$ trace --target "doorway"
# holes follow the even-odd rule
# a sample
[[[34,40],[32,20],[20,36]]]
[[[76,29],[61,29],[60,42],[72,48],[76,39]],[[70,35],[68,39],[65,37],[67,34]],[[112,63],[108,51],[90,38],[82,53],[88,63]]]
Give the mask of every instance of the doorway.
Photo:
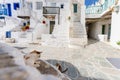
[[[105,27],[107,26],[103,25],[102,26],[102,33],[104,36],[105,32]]]
[[[108,41],[110,39],[111,33],[111,24],[109,24],[108,31]]]
[[[54,28],[55,22],[56,21],[50,21],[50,34],[52,34]]]

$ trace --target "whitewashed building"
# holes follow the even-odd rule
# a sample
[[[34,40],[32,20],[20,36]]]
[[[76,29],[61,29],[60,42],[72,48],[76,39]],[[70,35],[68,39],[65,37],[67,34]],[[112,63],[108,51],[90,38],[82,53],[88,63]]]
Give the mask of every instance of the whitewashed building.
[[[19,0],[0,0],[0,38],[1,40],[5,39],[6,33],[8,31],[9,31],[18,25],[19,21],[19,19],[17,19],[17,9],[19,9],[21,5],[20,3],[22,2]]]
[[[110,41],[111,35],[111,27],[112,21],[111,23],[112,17],[112,15],[113,9],[116,4],[116,0],[98,0],[100,1],[96,2],[96,5],[92,6],[88,6],[86,9],[86,25],[87,29],[88,37],[102,41]]]
[[[112,13],[112,17],[111,26],[111,37],[110,41],[112,45],[120,49],[120,45],[119,47],[117,44],[120,40],[120,35],[119,35],[120,33],[119,29],[120,31],[120,26],[119,28],[120,25],[120,21],[119,23],[120,19],[120,0],[117,1],[119,2],[115,5],[114,10]]]
[[[120,37],[119,35],[120,33],[119,28],[120,22],[119,24],[120,19],[119,21],[120,17],[120,11],[119,13],[120,7],[120,0],[99,0],[93,7],[93,5],[86,7],[86,24],[88,37],[99,40],[103,42],[111,42],[109,43],[116,47],[120,47],[117,45],[117,41],[118,42],[120,41]]]
[[[12,22],[15,20],[15,21],[20,23],[13,28],[15,29],[9,29],[11,32],[11,38],[13,38],[17,41],[15,42],[33,42],[38,40],[36,39],[40,39],[42,40],[42,44],[45,45],[63,46],[65,47],[69,45],[70,44],[74,45],[72,44],[86,45],[87,43],[87,38],[85,26],[85,9],[84,0],[81,1],[77,0],[33,0],[9,0],[10,3],[11,1],[11,5],[13,4],[13,10],[11,7],[11,15],[4,15],[7,16],[11,16],[10,20],[11,19],[15,18],[14,19]],[[5,0],[3,0],[3,2],[1,0],[1,3],[7,4],[9,2]],[[28,27],[29,25],[29,29],[26,29],[26,25]],[[16,4],[14,5],[14,3],[18,3]],[[15,7],[17,8],[14,9],[14,7]],[[17,27],[18,26],[20,27]]]

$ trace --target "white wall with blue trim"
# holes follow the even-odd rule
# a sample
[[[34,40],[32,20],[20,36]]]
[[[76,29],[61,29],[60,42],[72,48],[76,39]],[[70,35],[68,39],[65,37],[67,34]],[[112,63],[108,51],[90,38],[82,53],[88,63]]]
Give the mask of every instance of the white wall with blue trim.
[[[22,0],[0,0],[0,17],[5,15],[6,16],[11,16],[16,17],[17,15],[17,11],[16,11],[19,7],[20,9],[21,1]]]

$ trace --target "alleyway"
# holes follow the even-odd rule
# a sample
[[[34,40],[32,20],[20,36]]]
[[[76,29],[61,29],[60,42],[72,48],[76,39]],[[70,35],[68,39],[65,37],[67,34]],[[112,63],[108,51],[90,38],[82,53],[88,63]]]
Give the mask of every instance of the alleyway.
[[[92,40],[90,40],[89,43],[89,45],[84,48],[83,47],[67,48],[61,48],[51,47],[36,45],[38,44],[34,45],[30,44],[29,46],[28,44],[21,46],[24,48],[19,49],[24,52],[27,53],[33,50],[38,50],[44,52],[41,55],[41,59],[48,60],[49,63],[55,64],[56,62],[60,63],[63,67],[63,69],[68,68],[68,71],[64,74],[66,74],[74,80],[120,80],[120,70],[118,69],[110,63],[107,59],[110,58],[120,58],[120,50],[114,48],[109,45],[108,45],[104,43]],[[19,44],[10,44],[15,47],[20,46]],[[119,62],[118,63],[119,65]]]

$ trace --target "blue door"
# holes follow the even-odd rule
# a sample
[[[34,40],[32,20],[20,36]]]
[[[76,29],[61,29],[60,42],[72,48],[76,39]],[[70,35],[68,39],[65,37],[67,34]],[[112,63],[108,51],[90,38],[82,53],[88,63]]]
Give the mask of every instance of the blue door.
[[[11,38],[11,31],[6,31],[6,38]]]
[[[12,16],[11,5],[12,4],[7,4],[8,8],[8,16]]]

